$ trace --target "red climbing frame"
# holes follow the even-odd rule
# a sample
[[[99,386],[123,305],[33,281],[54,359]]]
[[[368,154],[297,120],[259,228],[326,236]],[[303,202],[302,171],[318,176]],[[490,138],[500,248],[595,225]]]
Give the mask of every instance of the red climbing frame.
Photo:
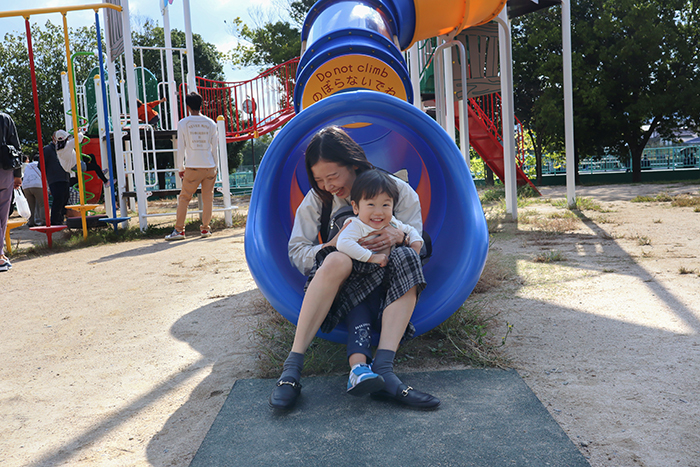
[[[469,99],[469,140],[471,145],[482,158],[485,163],[501,180],[505,180],[504,157],[502,131],[501,106],[501,96],[497,92],[487,95]],[[539,194],[539,191],[522,169],[524,161],[524,139],[522,126],[519,120],[515,116],[516,126],[515,144],[516,150],[516,180],[518,186],[529,185]]]
[[[217,81],[196,77],[197,89],[205,101],[201,112],[215,120],[220,115],[224,116],[227,142],[246,140],[263,135],[277,129],[289,121],[294,115],[293,93],[297,67],[300,58],[295,58],[267,70],[251,80],[236,82]],[[183,102],[181,101],[181,115],[185,115]]]

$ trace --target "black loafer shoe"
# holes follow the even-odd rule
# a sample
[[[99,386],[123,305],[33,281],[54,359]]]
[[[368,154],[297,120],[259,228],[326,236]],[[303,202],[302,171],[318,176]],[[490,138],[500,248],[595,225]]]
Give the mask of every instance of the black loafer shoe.
[[[286,378],[285,380],[279,379],[269,399],[269,406],[275,409],[291,409],[294,405],[301,391],[302,385],[293,378]]]
[[[380,391],[371,394],[372,398],[386,400],[388,399],[396,401],[413,408],[428,410],[436,409],[440,404],[440,400],[430,394],[424,393],[404,384],[401,384],[394,395],[393,395],[386,391]]]

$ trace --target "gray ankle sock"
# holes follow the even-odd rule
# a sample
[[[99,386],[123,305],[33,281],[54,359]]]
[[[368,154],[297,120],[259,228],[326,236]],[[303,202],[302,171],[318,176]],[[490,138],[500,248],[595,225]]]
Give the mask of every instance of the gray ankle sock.
[[[400,379],[393,373],[393,364],[395,356],[395,352],[384,349],[379,349],[376,353],[372,366],[372,371],[382,376],[385,382],[385,390],[391,394],[395,394],[398,388],[402,383]]]
[[[301,378],[301,372],[303,367],[304,355],[300,353],[290,352],[290,353],[283,366],[283,371],[279,379],[290,378],[294,378],[298,383]]]

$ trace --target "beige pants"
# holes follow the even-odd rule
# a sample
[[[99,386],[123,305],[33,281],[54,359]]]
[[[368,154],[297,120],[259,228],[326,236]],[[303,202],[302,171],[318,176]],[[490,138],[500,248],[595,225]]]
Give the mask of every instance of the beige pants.
[[[175,228],[178,232],[183,232],[185,228],[185,221],[188,207],[193,195],[201,183],[202,209],[202,224],[201,229],[210,230],[210,223],[212,216],[214,187],[217,170],[215,166],[211,168],[186,168],[184,174],[181,191],[178,197],[178,204]]]

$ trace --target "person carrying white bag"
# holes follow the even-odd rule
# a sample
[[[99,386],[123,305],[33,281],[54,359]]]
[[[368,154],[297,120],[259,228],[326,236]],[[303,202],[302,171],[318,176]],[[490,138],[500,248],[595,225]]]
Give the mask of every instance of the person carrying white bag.
[[[11,204],[13,189],[21,186],[22,182],[21,175],[21,167],[13,170],[0,167],[0,272],[8,271],[12,267],[11,263],[4,253],[4,248],[5,236]],[[0,139],[8,144],[12,145],[16,148],[21,148],[15,124],[12,118],[5,113],[0,112]]]

